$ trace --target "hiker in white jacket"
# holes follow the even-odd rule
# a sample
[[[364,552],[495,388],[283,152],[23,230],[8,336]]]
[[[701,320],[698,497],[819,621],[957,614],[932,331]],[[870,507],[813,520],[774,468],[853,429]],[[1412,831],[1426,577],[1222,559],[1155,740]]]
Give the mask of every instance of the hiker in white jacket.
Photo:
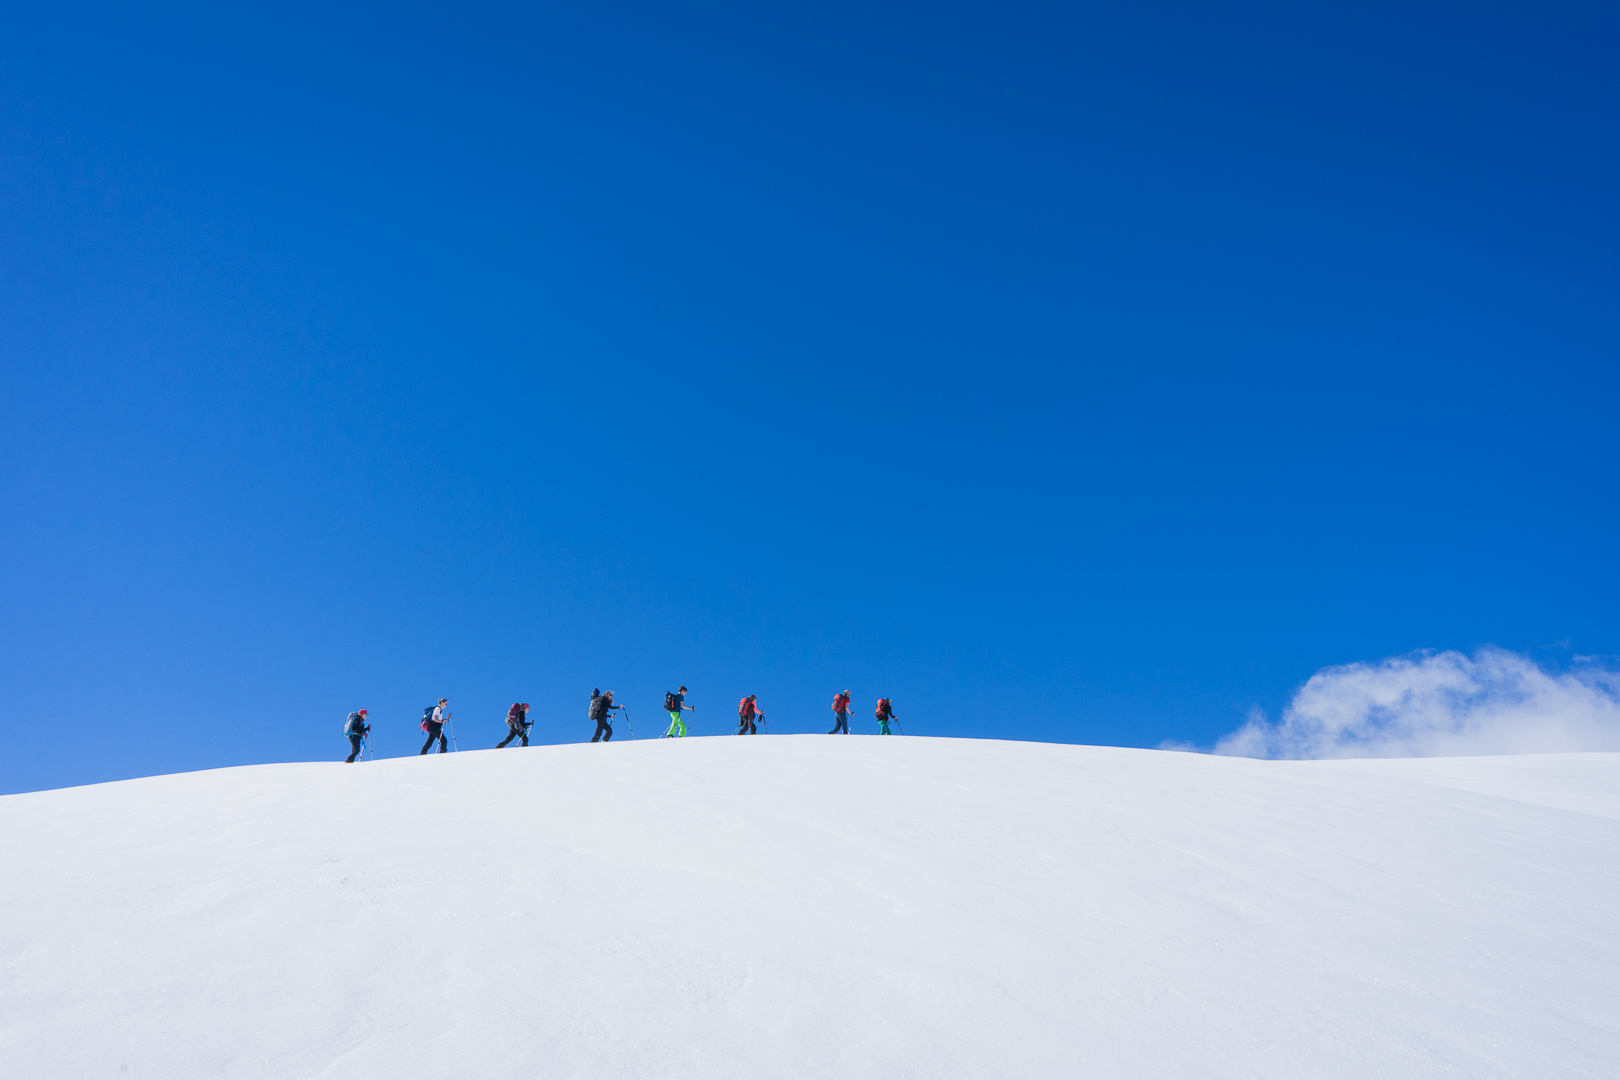
[[[447,699],[440,698],[437,704],[423,720],[421,726],[429,735],[418,756],[427,754],[436,740],[439,744],[439,753],[445,753],[448,749],[448,740],[442,732],[443,725],[451,719],[451,714],[447,707]]]

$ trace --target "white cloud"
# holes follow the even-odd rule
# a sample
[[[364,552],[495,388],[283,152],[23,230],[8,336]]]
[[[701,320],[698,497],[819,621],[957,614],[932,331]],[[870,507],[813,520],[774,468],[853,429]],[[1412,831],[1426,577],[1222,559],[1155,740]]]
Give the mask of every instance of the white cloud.
[[[1242,727],[1218,741],[1214,753],[1269,758],[1401,757],[1620,750],[1620,672],[1594,659],[1580,659],[1560,672],[1545,669],[1522,655],[1487,645],[1470,657],[1455,651],[1417,653],[1372,664],[1359,663],[1322,669],[1302,686],[1275,725],[1256,708]]]

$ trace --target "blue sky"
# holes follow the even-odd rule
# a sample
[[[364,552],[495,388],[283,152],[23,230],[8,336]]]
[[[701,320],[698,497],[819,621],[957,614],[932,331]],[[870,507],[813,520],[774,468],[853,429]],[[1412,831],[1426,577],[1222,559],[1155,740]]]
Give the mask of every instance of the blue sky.
[[[774,731],[826,731],[831,695],[852,688],[861,728],[883,694],[913,732],[1139,745],[1215,742],[1256,705],[1273,713],[1322,666],[1491,643],[1545,660],[1617,652],[1616,429],[1620,277],[1620,22],[1605,5],[847,5],[817,4],[178,8],[61,6],[13,14],[0,43],[0,407],[3,417],[0,662],[10,708],[0,792],[239,763],[342,756],[342,716],[369,707],[384,755],[416,751],[421,707],[450,696],[462,746],[493,745],[510,701],[530,700],[544,742],[584,739],[589,689],[613,687],[646,737],[665,688],[690,685],[700,733],[723,732],[740,696],[757,692]]]

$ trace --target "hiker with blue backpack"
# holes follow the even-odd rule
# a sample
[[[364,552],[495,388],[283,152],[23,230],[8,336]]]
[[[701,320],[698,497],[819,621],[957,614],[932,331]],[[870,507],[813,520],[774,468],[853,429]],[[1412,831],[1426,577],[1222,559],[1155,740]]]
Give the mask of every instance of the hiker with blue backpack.
[[[354,763],[361,752],[363,743],[370,731],[370,727],[366,722],[367,712],[365,708],[349,714],[345,725],[344,732],[351,744],[351,754],[345,759],[346,763]]]
[[[439,744],[439,753],[446,753],[448,749],[448,739],[443,733],[444,725],[449,722],[451,715],[447,707],[447,699],[441,697],[436,705],[428,707],[424,712],[421,728],[429,734],[418,756],[426,755],[436,740]]]

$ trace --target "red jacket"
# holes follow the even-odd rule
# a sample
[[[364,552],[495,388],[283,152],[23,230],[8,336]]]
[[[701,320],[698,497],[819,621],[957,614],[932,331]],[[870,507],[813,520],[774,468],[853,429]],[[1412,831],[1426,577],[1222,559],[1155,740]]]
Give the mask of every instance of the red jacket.
[[[847,712],[850,704],[850,697],[841,693],[836,695],[831,707],[834,712]]]

